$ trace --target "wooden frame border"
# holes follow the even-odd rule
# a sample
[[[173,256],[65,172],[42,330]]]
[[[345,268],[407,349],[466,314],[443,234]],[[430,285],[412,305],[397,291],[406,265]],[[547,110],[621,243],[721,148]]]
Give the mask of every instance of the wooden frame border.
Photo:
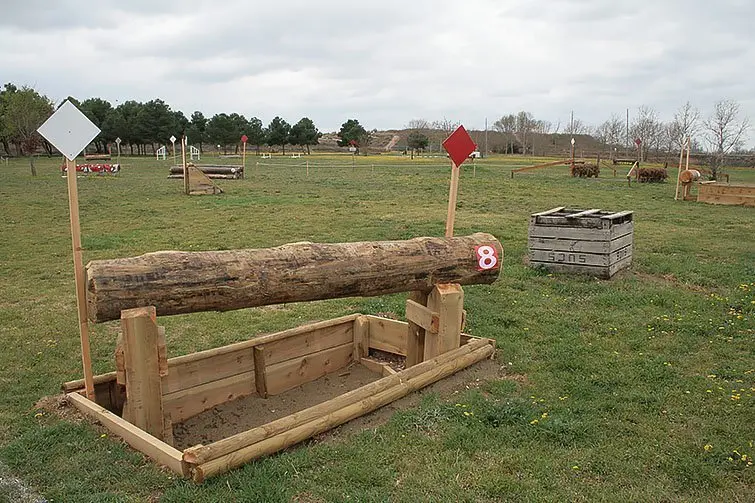
[[[80,412],[100,423],[135,449],[177,474],[199,482],[242,465],[254,459],[271,454],[368,413],[484,359],[492,357],[495,351],[495,341],[461,334],[461,346],[397,372],[388,366],[361,354],[372,348],[406,356],[410,323],[374,316],[356,314],[299,327],[222,347],[169,359],[167,367],[175,367],[242,350],[249,350],[259,360],[270,345],[288,338],[301,336],[351,322],[354,326],[352,342],[317,352],[318,345],[314,344],[312,355],[336,351],[348,353],[347,361],[356,361],[381,376],[378,380],[312,407],[206,445],[197,445],[180,451],[82,395],[83,380],[63,384],[64,391],[79,386],[78,390],[67,392],[67,397]],[[229,379],[247,379],[246,385],[253,391],[257,389],[254,380],[257,369],[172,393],[191,393],[194,388],[211,388],[221,385]],[[116,372],[94,377],[96,384],[106,389],[116,384]],[[275,364],[279,366],[295,359]]]

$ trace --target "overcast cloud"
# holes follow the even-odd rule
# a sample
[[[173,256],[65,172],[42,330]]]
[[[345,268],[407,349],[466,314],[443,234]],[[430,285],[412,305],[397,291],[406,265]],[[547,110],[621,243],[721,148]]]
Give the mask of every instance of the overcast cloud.
[[[591,125],[644,104],[655,108],[666,121],[688,99],[707,116],[714,102],[724,97],[738,101],[747,115],[755,120],[755,1],[751,0],[618,0],[504,0],[339,2],[326,0],[230,1],[68,0],[64,2],[0,0],[0,81],[30,85],[58,101],[70,95],[83,99],[97,95],[116,105],[130,98],[143,101],[158,97],[187,114],[199,109],[208,116],[224,111],[260,117],[266,124],[277,114],[292,122],[309,115],[322,131],[334,131],[348,118],[357,118],[369,129],[401,128],[413,118],[461,120],[468,127],[479,128],[506,113],[528,110],[537,118],[565,123],[571,112]]]

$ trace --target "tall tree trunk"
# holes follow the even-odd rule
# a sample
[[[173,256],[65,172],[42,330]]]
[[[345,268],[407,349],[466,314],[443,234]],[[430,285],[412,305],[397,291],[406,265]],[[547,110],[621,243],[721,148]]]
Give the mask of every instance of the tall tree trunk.
[[[310,155],[310,145],[308,144],[306,144],[306,147],[307,155]]]
[[[286,156],[285,155],[285,144],[286,143],[282,144],[282,155]]]
[[[29,157],[30,163],[31,173],[33,177],[36,177],[37,175],[34,160],[34,155],[32,155]]]

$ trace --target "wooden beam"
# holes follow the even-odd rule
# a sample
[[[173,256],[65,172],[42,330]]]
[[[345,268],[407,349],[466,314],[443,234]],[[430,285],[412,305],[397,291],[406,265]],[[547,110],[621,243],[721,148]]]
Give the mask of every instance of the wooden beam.
[[[439,315],[439,329],[437,334],[426,334],[424,360],[430,359],[449,351],[456,349],[460,346],[460,338],[462,321],[463,301],[463,290],[459,284],[442,284],[436,286],[431,292],[428,299],[428,308]]]
[[[82,252],[79,211],[76,164],[75,160],[66,159],[68,197],[69,203],[70,227],[71,231],[75,284],[82,364],[85,383],[85,390],[87,398],[94,400],[94,388],[87,314],[86,285],[86,276],[82,256]]]
[[[301,357],[348,343],[354,343],[354,322],[340,324],[324,327],[276,341],[269,342],[264,344],[265,352],[265,361],[267,365],[273,365],[285,361]]]
[[[406,380],[379,393],[329,413],[324,416],[274,436],[202,464],[192,467],[193,480],[201,482],[210,477],[240,466],[253,459],[272,454],[284,448],[289,447],[313,436],[333,428],[350,420],[368,413],[471,365],[489,357],[494,351],[493,346],[487,345],[485,347],[445,363],[412,379]],[[401,376],[400,373],[383,379],[389,379]]]
[[[377,361],[370,358],[361,358],[359,363],[365,367],[372,372],[380,375],[385,377],[385,367],[389,365]]]
[[[123,311],[121,315],[126,383],[127,409],[128,420],[134,425],[157,438],[166,440],[166,428],[163,407],[158,344],[159,340],[158,328],[153,320],[154,306]]]
[[[359,316],[353,323],[354,345],[354,351],[353,355],[354,361],[360,361],[361,359],[369,356],[369,321],[367,317],[363,316]]]
[[[564,216],[568,219],[578,218],[581,217],[591,215],[597,213],[601,211],[601,209],[592,209],[588,210],[585,210],[577,213],[571,214]]]
[[[409,323],[413,323],[425,330],[432,333],[438,333],[439,325],[439,317],[438,313],[433,311],[427,307],[410,299],[406,301],[406,318]]]
[[[257,346],[253,347],[254,365],[255,387],[258,395],[263,398],[268,398],[266,372],[265,374],[266,366],[266,357],[265,346]]]
[[[536,213],[531,214],[531,217],[546,216],[555,213],[559,212],[565,209],[565,207],[561,206],[563,207],[558,207],[547,210],[542,212]]]
[[[163,401],[164,412],[168,413],[174,422],[181,422],[216,406],[252,394],[256,392],[254,370],[226,378],[210,382],[191,388],[184,389],[176,392],[163,395]]]
[[[370,348],[395,354],[405,356],[408,348],[408,331],[406,323],[396,320],[368,315],[370,336]]]
[[[185,475],[181,452],[157,438],[149,434],[77,393],[71,393],[66,396],[80,412],[94,420],[99,422],[110,431],[120,437],[132,447],[179,475]]]
[[[223,439],[208,445],[199,445],[184,450],[183,459],[191,464],[202,464],[233,452],[289,430],[391,388],[403,381],[408,380],[475,351],[490,345],[494,342],[487,339],[473,339],[466,345],[453,352],[447,353],[436,358],[422,363],[398,373],[394,376],[385,377],[332,399],[262,426],[251,429]]]
[[[460,168],[452,160],[451,165],[452,169],[450,187],[448,204],[447,217],[445,231],[445,237],[449,238],[453,236],[454,227],[457,201],[459,179],[460,175]]]
[[[409,317],[409,313],[407,311],[408,326],[406,355],[405,365],[407,369],[423,361],[424,357],[425,333],[425,329],[412,321]],[[423,307],[427,305],[427,293],[423,291],[414,291],[409,294],[409,298],[407,302],[411,301]]]
[[[352,342],[343,345],[282,362],[275,365],[268,365],[265,370],[266,376],[266,387],[268,395],[276,395],[303,384],[317,379],[327,374],[343,368],[352,363],[354,347]]]
[[[401,241],[385,241],[350,243],[293,243],[275,248],[194,252],[166,251],[150,253],[137,257],[90,261],[87,267],[87,303],[89,319],[96,322],[117,319],[121,310],[146,305],[155,305],[160,316],[205,311],[221,311],[284,303],[348,297],[372,296],[416,290],[428,291],[437,283],[488,284],[497,280],[501,268],[480,270],[474,253],[479,246],[490,246],[503,253],[500,242],[491,234],[477,233],[469,236],[448,238],[424,237]]]

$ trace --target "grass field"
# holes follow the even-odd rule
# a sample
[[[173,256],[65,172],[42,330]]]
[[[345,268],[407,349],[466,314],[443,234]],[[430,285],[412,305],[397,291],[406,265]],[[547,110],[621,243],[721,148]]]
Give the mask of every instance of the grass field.
[[[0,166],[0,463],[52,502],[163,501],[167,502],[488,501],[755,501],[755,217],[755,209],[673,201],[673,183],[628,186],[624,178],[571,179],[562,167],[509,176],[510,168],[529,164],[529,160],[494,158],[477,162],[475,174],[465,166],[461,181],[455,234],[489,231],[503,242],[506,263],[497,284],[465,288],[469,333],[498,340],[498,360],[512,377],[457,394],[452,401],[428,393],[418,408],[398,412],[383,426],[349,436],[308,443],[199,485],[175,478],[89,423],[62,419],[36,404],[41,398],[58,393],[60,383],[81,376],[65,179],[60,176],[60,160],[39,160],[37,178],[31,178],[26,160]],[[258,165],[251,155],[245,181],[218,181],[225,195],[188,197],[181,194],[182,181],[166,180],[168,162],[125,158],[121,175],[79,177],[84,261],[169,249],[200,250],[265,247],[303,240],[331,242],[409,238],[443,233],[450,171],[444,159],[370,158],[312,157],[308,177],[301,159],[275,158]],[[541,273],[525,267],[528,214],[558,206],[635,211],[634,266],[610,281]],[[171,357],[314,321],[352,313],[403,312],[404,295],[286,305],[283,309],[254,309],[163,318]],[[92,343],[95,372],[112,371],[117,322],[93,326]],[[755,170],[731,170],[732,181],[755,181]],[[11,493],[0,483],[0,502],[13,501]]]

